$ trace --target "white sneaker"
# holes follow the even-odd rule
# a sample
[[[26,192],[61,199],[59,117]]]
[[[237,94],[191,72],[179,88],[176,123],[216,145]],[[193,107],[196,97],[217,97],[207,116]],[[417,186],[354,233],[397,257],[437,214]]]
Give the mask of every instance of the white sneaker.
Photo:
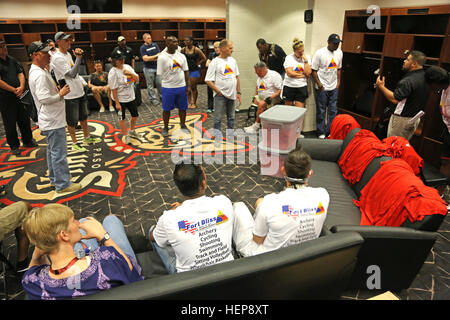
[[[105,108],[104,107],[100,107],[100,111],[98,112],[102,113],[105,112]]]
[[[122,140],[124,144],[129,144],[131,143],[131,139],[129,135],[124,135],[126,136],[123,136]]]
[[[325,135],[323,133],[321,136],[320,134],[318,138],[321,139],[325,139]]]
[[[138,139],[142,137],[141,134],[138,133],[134,130],[129,130],[128,133],[128,135],[134,138],[138,138]]]
[[[302,133],[301,135],[300,133],[299,138],[305,138],[305,137]]]
[[[109,109],[110,112],[114,112],[117,110],[112,106],[110,106]]]
[[[248,127],[245,127],[244,130],[246,133],[256,133],[258,132],[260,128],[260,124],[255,122],[254,124]]]

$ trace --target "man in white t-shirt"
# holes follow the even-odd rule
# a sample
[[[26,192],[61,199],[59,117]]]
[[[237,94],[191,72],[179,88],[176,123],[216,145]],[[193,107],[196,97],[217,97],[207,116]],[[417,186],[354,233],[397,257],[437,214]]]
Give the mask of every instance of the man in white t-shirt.
[[[256,91],[255,95],[253,99],[253,104],[257,105],[257,111],[256,120],[254,124],[248,127],[244,127],[244,131],[248,133],[256,133],[260,128],[260,122],[259,115],[266,110],[271,107],[279,103],[280,99],[281,90],[283,81],[281,75],[277,72],[273,70],[269,70],[264,62],[260,61],[254,65],[256,76],[257,74],[256,87]]]
[[[337,114],[337,108],[338,90],[340,86],[341,71],[343,55],[342,50],[338,48],[341,41],[339,35],[335,34],[331,34],[328,39],[328,45],[316,51],[313,57],[312,64],[312,72],[313,78],[316,84],[316,115],[317,135],[322,139],[329,135],[331,123]],[[328,122],[325,121],[325,115],[328,108]]]
[[[158,58],[157,63],[157,75],[161,77],[161,88],[164,127],[162,131],[163,136],[167,136],[169,133],[169,125],[170,113],[174,108],[178,108],[181,127],[182,130],[188,130],[185,124],[186,115],[186,111],[188,107],[188,98],[187,94],[190,89],[190,82],[188,64],[185,56],[177,51],[178,45],[177,37],[170,36],[166,38],[167,51],[163,51]]]
[[[81,152],[87,151],[82,144],[77,141],[76,134],[76,127],[79,121],[82,128],[84,137],[83,142],[87,144],[97,143],[102,141],[98,138],[91,137],[89,133],[87,121],[88,115],[87,104],[87,100],[84,88],[87,84],[85,80],[79,75],[79,70],[83,53],[80,48],[76,48],[73,52],[76,58],[75,64],[69,51],[71,47],[71,35],[63,32],[59,32],[54,36],[59,50],[52,55],[50,67],[54,72],[56,78],[60,85],[65,83],[69,85],[70,89],[70,93],[65,96],[66,115],[66,119],[69,133],[73,142],[72,149]]]
[[[234,129],[235,107],[236,98],[241,104],[241,98],[239,76],[239,71],[236,60],[231,56],[233,52],[233,45],[230,40],[224,39],[219,43],[220,55],[213,60],[209,64],[205,78],[205,82],[214,91],[214,135],[217,136],[221,131],[221,122],[225,113],[227,116],[227,128],[232,130]]]
[[[39,41],[30,44],[28,48],[28,54],[32,59],[33,63],[30,68],[29,73],[29,85],[36,107],[38,115],[38,124],[42,134],[47,138],[47,161],[49,173],[50,184],[55,187],[57,193],[75,192],[81,189],[81,185],[77,183],[71,183],[70,178],[70,172],[67,160],[66,120],[64,96],[70,93],[70,88],[67,84],[59,90],[55,82],[46,68],[50,62],[50,57],[49,52],[51,47],[43,44]]]
[[[228,198],[222,195],[211,197],[205,195],[207,184],[204,169],[200,165],[180,163],[175,166],[174,181],[184,198],[183,204],[174,203],[172,210],[165,211],[158,221],[156,227],[152,226],[149,232],[149,236],[153,247],[159,255],[169,274],[193,270],[228,261],[234,260],[232,253],[232,244],[235,219],[232,203]]]
[[[330,199],[327,191],[323,188],[313,188],[308,186],[308,179],[314,173],[311,169],[311,158],[303,149],[295,149],[289,153],[281,170],[285,176],[286,184],[286,189],[279,193],[272,193],[257,200],[254,220],[244,203],[239,202],[234,205],[236,222],[236,233],[240,235],[235,241],[237,251],[243,256],[250,256],[305,242],[319,237],[325,220]]]

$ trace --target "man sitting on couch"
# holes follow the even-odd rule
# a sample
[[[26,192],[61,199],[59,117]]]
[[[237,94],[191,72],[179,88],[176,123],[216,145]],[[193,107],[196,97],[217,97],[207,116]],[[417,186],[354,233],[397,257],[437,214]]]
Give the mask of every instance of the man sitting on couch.
[[[175,166],[174,179],[176,185],[184,197],[183,203],[174,203],[172,210],[165,211],[158,221],[157,225],[150,228],[149,235],[153,248],[159,255],[169,274],[188,271],[223,262],[234,260],[232,253],[232,239],[235,220],[233,208],[231,201],[223,195],[208,198],[205,194],[207,184],[204,169],[200,165],[180,163]]]
[[[101,61],[96,61],[94,65],[95,72],[90,75],[88,84],[92,91],[93,95],[95,99],[98,103],[100,107],[100,112],[105,112],[105,108],[103,104],[102,97],[103,95],[107,95],[109,103],[109,111],[116,111],[112,103],[111,92],[110,88],[108,84],[108,73],[103,71],[103,66]]]
[[[256,210],[254,220],[245,204],[240,202],[234,204],[236,223],[236,232],[240,236],[235,240],[237,251],[243,256],[250,256],[297,244],[318,238],[320,234],[325,220],[330,199],[328,192],[323,188],[308,187],[308,180],[313,173],[311,166],[312,159],[302,148],[297,148],[289,153],[281,170],[285,176],[286,189],[279,193],[273,193],[258,199],[255,204]]]

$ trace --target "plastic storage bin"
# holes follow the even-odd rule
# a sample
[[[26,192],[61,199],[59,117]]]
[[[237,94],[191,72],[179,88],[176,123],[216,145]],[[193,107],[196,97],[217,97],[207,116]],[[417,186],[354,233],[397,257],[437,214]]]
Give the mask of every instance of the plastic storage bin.
[[[284,166],[284,162],[287,157],[288,153],[296,147],[286,150],[280,150],[268,148],[264,146],[261,142],[258,146],[259,159],[261,168],[261,175],[274,176],[272,177],[283,178],[283,175],[281,171],[281,167]]]
[[[262,136],[263,146],[271,149],[283,151],[290,150],[295,148],[297,138],[300,134],[302,125],[301,121],[306,112],[306,108],[281,105],[277,105],[260,114],[261,124],[262,129],[260,133]],[[274,131],[273,130],[278,130],[278,137]]]

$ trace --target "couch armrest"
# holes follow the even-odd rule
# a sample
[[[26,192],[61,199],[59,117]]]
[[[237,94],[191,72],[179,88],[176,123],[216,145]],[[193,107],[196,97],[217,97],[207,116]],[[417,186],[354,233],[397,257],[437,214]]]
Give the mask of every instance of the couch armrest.
[[[326,139],[304,138],[298,138],[297,141],[297,147],[302,146],[311,157],[312,159],[333,162],[337,162],[340,156],[343,142],[342,140]]]
[[[374,266],[379,267],[380,275],[380,289],[387,290],[399,290],[408,288],[421,268],[435,242],[437,237],[437,233],[410,229],[411,228],[391,227],[359,226],[332,226],[331,231],[335,233],[350,232],[358,232],[364,239],[364,243],[358,254],[358,260],[351,279],[349,288],[368,289],[368,282],[374,280],[369,278],[372,274],[369,267]]]

